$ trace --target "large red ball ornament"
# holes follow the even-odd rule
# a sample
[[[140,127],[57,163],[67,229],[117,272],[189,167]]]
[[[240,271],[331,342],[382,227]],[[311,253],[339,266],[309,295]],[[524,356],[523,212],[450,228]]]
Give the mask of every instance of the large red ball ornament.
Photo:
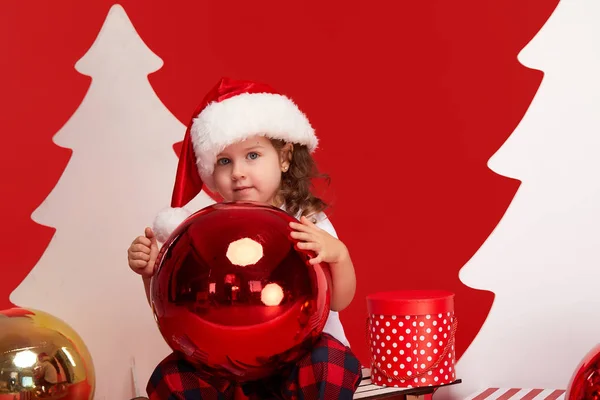
[[[597,344],[583,359],[571,379],[567,391],[566,400],[600,400],[600,344]]]
[[[264,378],[306,354],[322,332],[329,313],[331,278],[327,264],[309,265],[308,260],[315,254],[295,248],[296,241],[290,237],[289,221],[297,221],[278,208],[257,203],[235,202],[216,204],[203,209],[191,216],[177,228],[162,247],[157,260],[158,269],[152,280],[150,292],[153,311],[161,333],[171,348],[182,353],[190,362],[202,364],[203,372],[241,382]]]

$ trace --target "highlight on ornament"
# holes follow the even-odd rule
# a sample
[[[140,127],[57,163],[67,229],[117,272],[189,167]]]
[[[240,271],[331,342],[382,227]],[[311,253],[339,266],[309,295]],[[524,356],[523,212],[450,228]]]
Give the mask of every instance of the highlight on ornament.
[[[255,240],[248,238],[242,238],[229,243],[226,256],[233,265],[244,266],[256,264],[263,256],[263,246]]]
[[[323,329],[329,313],[331,278],[328,264],[309,265],[314,253],[297,249],[295,240],[291,238],[290,221],[297,221],[280,209],[268,205],[249,202],[217,203],[188,217],[172,234],[164,244],[158,256],[156,273],[152,280],[150,292],[152,308],[161,334],[172,349],[181,352],[193,363],[201,363],[204,371],[238,381],[259,379],[270,375],[284,364],[292,363],[304,355],[317,340]]]
[[[63,321],[47,313],[36,310],[19,308],[0,311],[0,399],[43,399],[88,400],[93,399],[95,384],[94,366],[89,351],[77,333]]]

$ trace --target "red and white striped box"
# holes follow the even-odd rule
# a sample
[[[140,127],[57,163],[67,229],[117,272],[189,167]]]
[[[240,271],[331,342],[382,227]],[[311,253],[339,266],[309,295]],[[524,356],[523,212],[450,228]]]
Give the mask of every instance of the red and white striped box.
[[[565,400],[565,390],[553,389],[537,389],[515,388],[487,388],[469,396],[464,400],[546,400]]]
[[[454,382],[456,378],[454,369],[456,320],[454,313],[453,293],[442,291],[420,291],[414,290],[377,293],[367,297],[367,305],[369,316],[367,337],[371,356],[371,379],[374,385],[401,388],[411,388],[442,385]]]

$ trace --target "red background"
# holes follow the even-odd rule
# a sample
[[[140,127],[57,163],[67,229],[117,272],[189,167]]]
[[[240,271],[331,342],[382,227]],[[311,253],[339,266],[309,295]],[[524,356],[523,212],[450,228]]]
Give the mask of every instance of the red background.
[[[263,81],[292,96],[310,118],[321,139],[322,150],[316,155],[319,166],[333,178],[327,197],[333,204],[330,214],[339,234],[351,250],[357,270],[359,285],[356,300],[342,316],[349,338],[364,363],[367,356],[364,334],[367,294],[383,290],[423,288],[447,289],[456,292],[456,312],[461,321],[457,345],[457,357],[464,352],[479,330],[491,306],[494,294],[468,288],[457,279],[459,270],[493,230],[509,204],[519,183],[493,173],[486,165],[488,158],[503,144],[525,113],[540,83],[543,74],[520,65],[516,55],[539,30],[559,0],[437,1],[422,2],[356,3],[342,2],[213,2],[121,1],[142,39],[164,62],[164,67],[148,78],[165,106],[185,125],[198,101],[220,76]],[[5,228],[0,233],[5,250],[0,261],[0,309],[9,307],[9,295],[41,257],[55,229],[35,224],[29,217],[55,185],[68,162],[71,151],[54,146],[51,138],[77,109],[92,81],[75,70],[74,63],[90,48],[113,2],[67,0],[59,2],[2,2],[0,13],[0,66],[2,147],[0,161]]]

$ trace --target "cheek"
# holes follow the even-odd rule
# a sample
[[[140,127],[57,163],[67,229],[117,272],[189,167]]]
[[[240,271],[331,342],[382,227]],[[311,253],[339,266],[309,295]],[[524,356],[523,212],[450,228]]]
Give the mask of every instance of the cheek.
[[[268,171],[262,170],[261,173],[256,173],[251,176],[251,180],[254,185],[261,188],[261,190],[272,190],[278,182],[276,177],[270,170]]]
[[[225,174],[221,171],[215,171],[212,176],[215,187],[214,189],[218,190],[216,191],[221,191],[226,185],[226,178]]]
[[[277,169],[273,169],[271,173],[267,175],[267,174],[263,175],[262,179],[265,183],[274,188],[278,188],[280,186],[281,182],[281,175],[279,170]]]

